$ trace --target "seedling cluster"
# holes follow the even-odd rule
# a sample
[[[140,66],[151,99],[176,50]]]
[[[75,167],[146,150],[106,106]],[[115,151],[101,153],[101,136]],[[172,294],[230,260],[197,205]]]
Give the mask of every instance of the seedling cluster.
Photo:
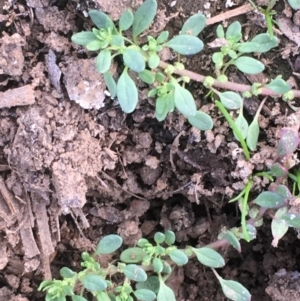
[[[185,265],[192,257],[196,257],[200,263],[212,269],[221,285],[223,291],[227,298],[234,301],[250,301],[251,296],[247,289],[238,282],[221,278],[216,269],[225,266],[225,260],[215,249],[229,244],[241,252],[240,239],[250,241],[256,237],[256,229],[262,224],[264,213],[270,209],[275,210],[272,222],[273,246],[277,246],[278,242],[290,227],[300,229],[300,215],[290,212],[290,204],[300,194],[300,172],[291,165],[291,160],[299,144],[300,115],[296,112],[292,125],[281,130],[278,143],[277,158],[269,170],[253,174],[239,195],[229,202],[238,201],[241,212],[241,228],[222,229],[217,241],[199,249],[188,245],[185,249],[178,249],[175,244],[175,234],[171,231],[155,234],[152,242],[144,238],[139,240],[136,247],[123,250],[117,263],[112,263],[107,267],[102,267],[97,260],[98,255],[115,253],[122,246],[122,237],[112,234],[101,239],[94,254],[82,253],[82,271],[76,272],[65,267],[61,269],[62,280],[47,280],[42,282],[39,289],[47,292],[45,301],[65,301],[68,295],[73,301],[87,301],[85,291],[89,292],[100,301],[131,301],[135,298],[144,301],[175,301],[174,291],[165,283],[176,265]],[[196,106],[193,96],[187,88],[191,74],[180,61],[181,55],[195,55],[205,47],[198,36],[206,25],[205,17],[200,14],[193,15],[186,21],[178,35],[170,39],[168,30],[162,32],[156,37],[147,35],[147,42],[141,43],[140,34],[145,33],[156,16],[157,4],[156,0],[146,0],[134,14],[128,9],[121,16],[117,26],[104,12],[92,10],[88,13],[96,27],[89,31],[77,33],[72,36],[72,42],[85,46],[89,51],[98,51],[96,62],[97,69],[103,76],[112,97],[117,97],[122,110],[126,113],[133,113],[138,103],[138,89],[129,70],[151,87],[148,96],[155,97],[155,116],[160,122],[176,109],[185,116],[191,125],[201,130],[207,130],[213,127],[212,118]],[[242,28],[240,22],[234,22],[225,30],[220,24],[217,28],[214,44],[217,51],[213,53],[214,76],[199,76],[212,100],[231,126],[235,137],[241,144],[246,160],[250,159],[250,150],[254,152],[257,146],[259,131],[258,117],[264,101],[261,104],[253,120],[249,125],[243,114],[243,100],[252,95],[263,95],[266,89],[288,101],[293,100],[293,92],[288,84],[279,76],[267,83],[255,83],[241,95],[235,89],[235,84],[226,86],[230,88],[225,91],[219,88],[222,83],[228,83],[227,74],[228,68],[233,67],[246,74],[254,74],[262,72],[265,68],[264,64],[250,55],[252,53],[264,53],[278,45],[278,39],[274,36],[272,26],[274,0],[262,12],[266,16],[268,31],[253,37],[251,41],[243,41]],[[267,177],[272,183],[267,191],[261,192],[251,204],[249,199],[254,177]],[[123,58],[124,68],[117,82],[110,72],[112,61],[117,55]],[[160,52],[166,47],[177,53],[178,61],[172,65],[161,61]],[[298,1],[287,0],[291,6],[299,8]],[[239,110],[233,119],[227,110]],[[116,273],[123,275],[121,282],[114,277]],[[288,187],[288,183],[292,183],[292,193]]]

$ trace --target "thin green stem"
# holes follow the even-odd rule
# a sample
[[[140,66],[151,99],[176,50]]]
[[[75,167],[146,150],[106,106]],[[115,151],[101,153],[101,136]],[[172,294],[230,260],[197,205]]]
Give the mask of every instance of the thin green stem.
[[[251,239],[248,232],[247,227],[246,219],[247,207],[249,196],[249,195],[253,182],[251,178],[246,185],[245,190],[245,194],[242,203],[241,214],[241,224],[244,237],[244,238],[248,243]]]
[[[235,123],[226,109],[220,101],[215,101],[215,103],[233,130],[237,136],[240,142],[243,149],[244,154],[247,160],[251,159],[250,158],[250,154],[247,146],[245,140],[244,140],[242,135]]]

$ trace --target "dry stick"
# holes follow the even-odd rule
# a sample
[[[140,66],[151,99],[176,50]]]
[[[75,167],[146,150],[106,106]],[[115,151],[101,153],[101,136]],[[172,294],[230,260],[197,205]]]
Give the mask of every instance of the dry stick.
[[[216,23],[221,22],[230,18],[243,14],[247,13],[254,10],[254,9],[250,4],[246,4],[237,8],[223,13],[211,18],[206,21],[206,25],[211,25]]]
[[[248,85],[240,84],[233,82],[228,81],[224,83],[215,80],[212,86],[218,88],[228,90],[232,90],[240,92],[244,92],[248,91],[251,92],[252,88],[252,86]],[[203,83],[206,77],[202,75],[188,70],[181,70],[175,69],[174,73],[178,75],[185,76],[186,76],[195,81]],[[279,97],[282,95],[277,93],[266,87],[262,87],[261,90],[261,95]],[[161,61],[159,65],[162,69],[164,69],[168,67],[170,65],[165,62]],[[300,90],[290,90],[294,93],[294,97],[300,97]]]

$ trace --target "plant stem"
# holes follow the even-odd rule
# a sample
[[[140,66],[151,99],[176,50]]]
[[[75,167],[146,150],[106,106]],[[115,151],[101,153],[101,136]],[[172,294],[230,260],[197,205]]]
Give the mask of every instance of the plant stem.
[[[219,81],[215,80],[213,84],[213,87],[222,89],[227,90],[237,91],[240,92],[244,92],[248,91],[251,92],[252,88],[250,85],[239,84],[237,83],[228,81],[224,83]],[[184,76],[188,76],[191,79],[195,81],[203,83],[205,79],[205,76],[188,70],[181,70],[175,69],[174,73],[178,75]],[[261,90],[261,95],[279,97],[282,95],[277,93],[266,87],[262,87]],[[168,67],[170,65],[165,62],[161,61],[159,65],[160,68],[164,69]],[[294,93],[294,97],[300,97],[300,90],[290,90]]]

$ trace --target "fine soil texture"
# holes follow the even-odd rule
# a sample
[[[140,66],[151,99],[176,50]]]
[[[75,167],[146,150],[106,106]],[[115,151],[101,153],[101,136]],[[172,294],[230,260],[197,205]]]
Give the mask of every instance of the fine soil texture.
[[[171,230],[175,232],[177,247],[206,245],[216,240],[221,229],[241,226],[241,216],[237,204],[227,202],[240,193],[252,172],[265,170],[276,158],[278,131],[287,124],[287,117],[294,112],[282,99],[268,97],[259,116],[260,133],[257,150],[249,161],[245,159],[229,125],[206,93],[202,84],[192,81],[187,87],[194,96],[197,106],[212,117],[214,124],[213,130],[201,131],[191,126],[179,112],[175,111],[162,122],[155,120],[154,99],[148,98],[149,86],[138,81],[140,103],[132,114],[123,113],[117,100],[109,97],[102,75],[96,71],[95,61],[96,53],[70,42],[74,33],[92,28],[92,23],[87,13],[90,8],[105,11],[115,22],[126,8],[134,10],[144,1],[130,0],[73,0],[24,0],[20,1],[0,1],[0,301],[45,301],[45,293],[37,290],[42,280],[60,277],[59,270],[64,266],[80,271],[80,252],[93,250],[101,237],[113,233],[122,236],[125,246],[134,246],[141,237],[151,240],[156,231]],[[272,246],[271,213],[265,215],[263,225],[258,229],[257,238],[249,243],[242,241],[242,253],[229,246],[218,250],[226,260],[226,267],[217,270],[223,278],[239,281],[252,293],[252,301],[300,301],[300,244],[297,231],[291,228],[276,247]],[[178,34],[185,20],[193,14],[203,13],[208,19],[219,15],[221,21],[208,25],[199,35],[206,46],[214,41],[217,24],[221,24],[225,27],[237,20],[241,23],[244,35],[250,37],[266,31],[264,20],[259,21],[259,12],[250,11],[231,16],[227,14],[250,3],[244,0],[226,1],[159,0],[157,17],[149,30],[154,36],[163,30],[168,30],[171,36]],[[280,75],[298,90],[300,64],[299,55],[300,37],[298,12],[291,9],[285,0],[279,0],[274,7],[280,28],[274,31],[280,41],[279,46],[258,57],[267,67],[259,77],[245,75],[233,68],[228,71],[229,80],[250,85],[254,82],[263,82]],[[187,265],[177,268],[168,280],[168,285],[174,289],[176,300],[197,301],[227,301],[213,272],[192,258]],[[213,48],[208,46],[197,55],[181,58],[186,69],[206,75],[212,74],[212,58]],[[246,100],[244,106],[246,119],[252,120],[263,97],[257,96]],[[250,201],[269,186],[268,178],[256,177],[250,193]],[[119,76],[123,61],[118,57],[112,67],[115,77]],[[164,60],[173,61],[173,53],[167,53]],[[294,99],[293,106],[299,107],[299,99]],[[267,1],[253,1],[263,6]]]

